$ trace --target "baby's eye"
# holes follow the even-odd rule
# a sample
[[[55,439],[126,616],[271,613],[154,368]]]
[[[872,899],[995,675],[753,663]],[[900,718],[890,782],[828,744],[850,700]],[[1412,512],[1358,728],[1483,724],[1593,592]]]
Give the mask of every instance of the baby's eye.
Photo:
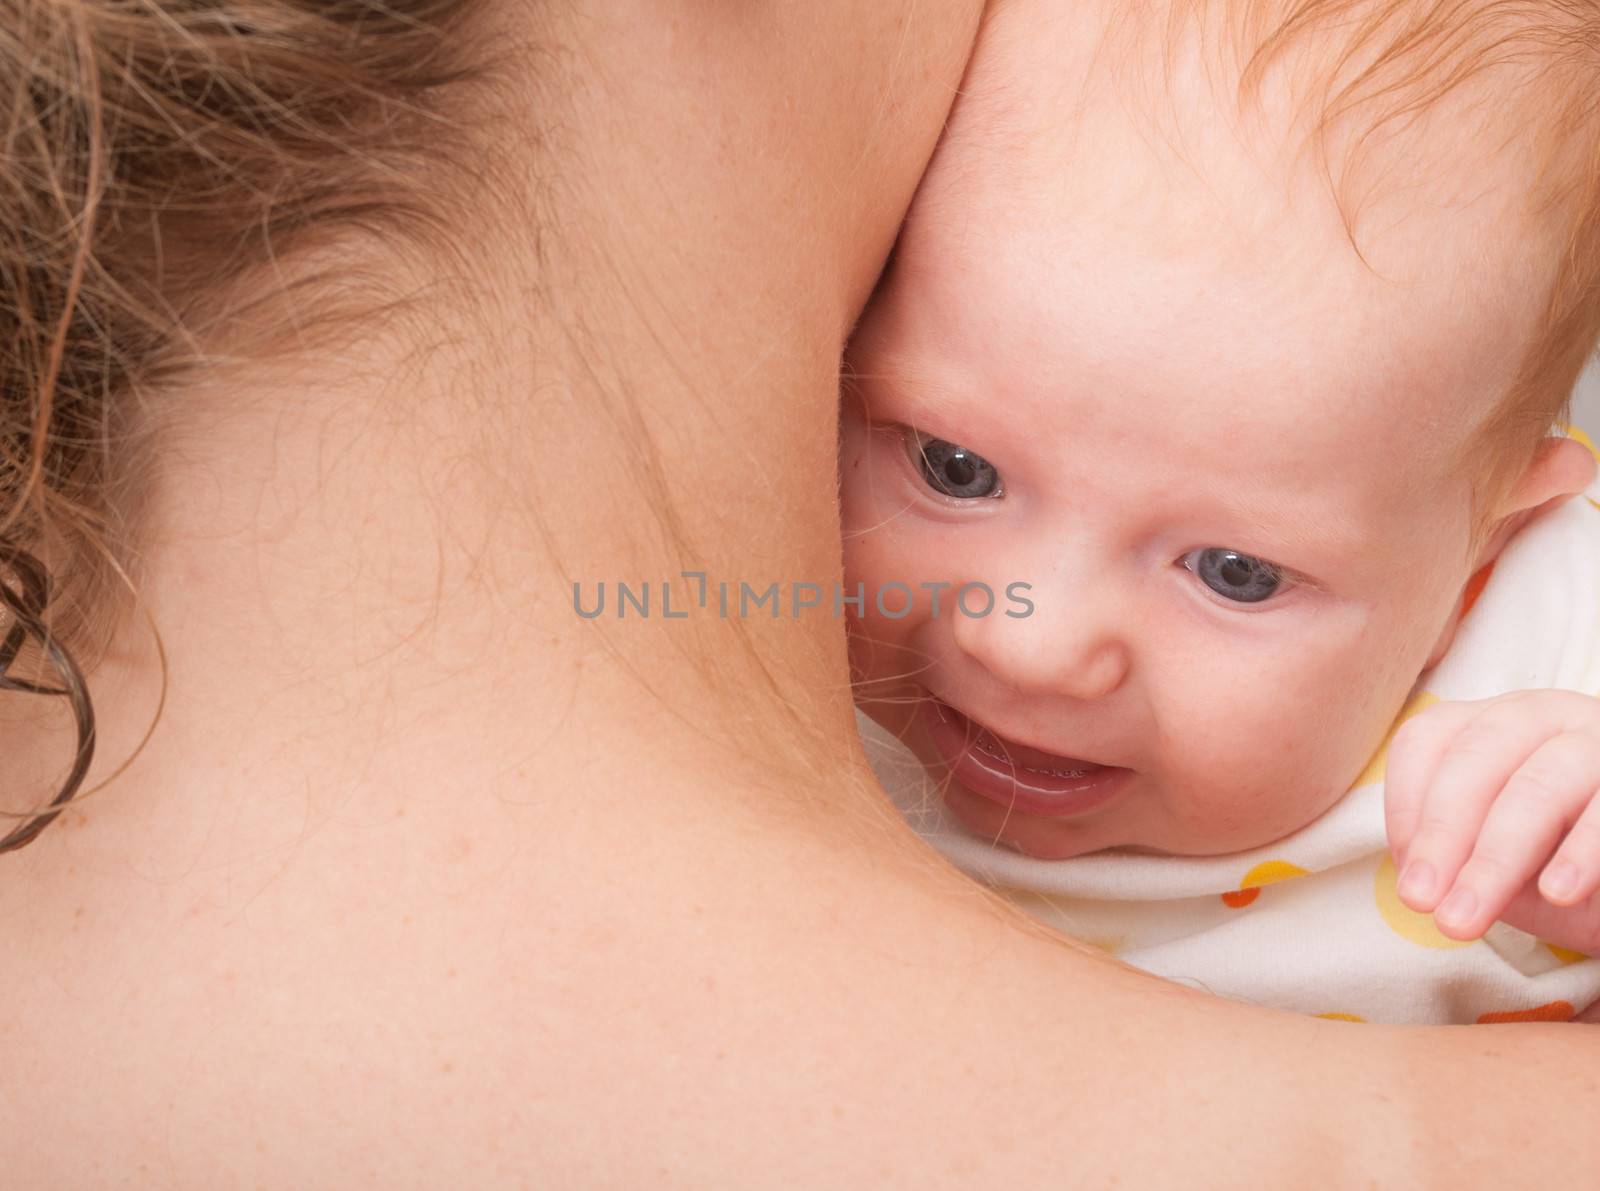
[[[998,497],[1001,493],[999,472],[982,457],[963,447],[918,431],[910,431],[906,440],[912,461],[919,469],[925,481],[936,490],[951,497],[966,499]]]
[[[1220,548],[1203,548],[1191,552],[1182,559],[1182,564],[1199,576],[1206,585],[1223,597],[1235,602],[1252,603],[1263,601],[1290,582],[1284,572],[1274,564],[1236,551]]]

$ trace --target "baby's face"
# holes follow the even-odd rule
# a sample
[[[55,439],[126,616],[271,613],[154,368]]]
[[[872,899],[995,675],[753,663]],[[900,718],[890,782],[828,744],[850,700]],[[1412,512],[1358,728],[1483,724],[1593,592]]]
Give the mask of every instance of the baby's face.
[[[1131,771],[1106,795],[1004,804],[956,781],[946,803],[969,829],[1035,855],[1060,858],[1117,845],[1195,855],[1256,847],[1300,827],[1332,804],[1363,769],[1418,677],[1437,655],[1473,560],[1467,557],[1469,481],[1452,460],[1478,417],[1505,389],[1536,312],[1510,233],[1495,234],[1517,192],[1477,164],[1469,180],[1448,175],[1448,151],[1363,211],[1360,263],[1322,181],[1252,145],[1180,72],[1172,84],[1185,158],[1109,94],[1082,96],[1081,8],[1021,0],[996,15],[885,279],[851,345],[841,458],[848,583],[866,583],[866,617],[853,623],[852,655],[864,708],[936,767],[962,717],[1017,745]],[[937,616],[927,584],[978,582],[998,595],[990,616],[967,616],[944,589]],[[919,594],[909,616],[880,615],[872,594],[895,581]],[[1071,774],[1074,763],[1030,756],[1031,767]],[[1004,596],[1022,581],[1032,615]]]

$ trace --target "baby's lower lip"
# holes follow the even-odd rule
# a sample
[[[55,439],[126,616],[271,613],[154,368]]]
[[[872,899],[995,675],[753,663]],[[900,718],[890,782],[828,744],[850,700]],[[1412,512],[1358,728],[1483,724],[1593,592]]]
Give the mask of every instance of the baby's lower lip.
[[[977,795],[1011,809],[1049,818],[1071,817],[1098,808],[1121,791],[1134,771],[1051,754],[1007,742],[950,706],[930,697],[924,701],[920,711],[936,753],[958,783]]]

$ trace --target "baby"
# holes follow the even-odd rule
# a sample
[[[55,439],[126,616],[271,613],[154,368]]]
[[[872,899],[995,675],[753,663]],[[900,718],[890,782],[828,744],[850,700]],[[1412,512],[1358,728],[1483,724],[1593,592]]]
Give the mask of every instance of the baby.
[[[1594,454],[1580,437],[1552,433],[1599,326],[1600,124],[1587,102],[1600,86],[1594,6],[1178,2],[1152,5],[1008,0],[991,13],[945,136],[849,352],[840,457],[848,587],[906,584],[915,601],[867,599],[851,630],[859,706],[919,759],[943,803],[922,825],[936,843],[1040,912],[1137,964],[1157,944],[1181,949],[1163,972],[1266,1003],[1374,1021],[1570,1017],[1599,993],[1600,866],[1600,675],[1497,664],[1497,632],[1574,632],[1553,618],[1511,629],[1495,584],[1567,582],[1567,556],[1493,569],[1512,545],[1558,516],[1597,517]],[[1195,940],[1312,888],[1319,874],[1334,892],[1294,908],[1329,922],[1327,897],[1355,899],[1392,933],[1423,932],[1441,958],[1481,935],[1523,952],[1517,976],[1567,979],[1551,1005],[1476,1005],[1458,989],[1410,994],[1381,969],[1361,1013],[1331,1004],[1238,950],[1207,968]],[[1026,597],[979,616],[954,606],[963,583]],[[1479,642],[1454,671],[1456,633],[1481,593]],[[1574,520],[1573,559],[1600,558],[1600,526]],[[1283,948],[1307,930],[1290,915],[1248,945]],[[1327,930],[1367,956],[1384,950]],[[1584,633],[1600,603],[1580,606]],[[1417,981],[1459,978],[1431,967]]]

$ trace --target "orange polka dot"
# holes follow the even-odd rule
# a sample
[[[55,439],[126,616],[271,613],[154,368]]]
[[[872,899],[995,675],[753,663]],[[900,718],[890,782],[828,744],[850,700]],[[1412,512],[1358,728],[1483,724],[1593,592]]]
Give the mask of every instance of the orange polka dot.
[[[1477,1018],[1477,1024],[1500,1024],[1522,1022],[1569,1022],[1575,1015],[1574,1007],[1568,1002],[1559,1000],[1541,1006],[1524,1010],[1485,1013]]]
[[[1491,561],[1472,575],[1465,586],[1464,590],[1461,616],[1464,618],[1472,609],[1485,587],[1494,570],[1495,562]]]

